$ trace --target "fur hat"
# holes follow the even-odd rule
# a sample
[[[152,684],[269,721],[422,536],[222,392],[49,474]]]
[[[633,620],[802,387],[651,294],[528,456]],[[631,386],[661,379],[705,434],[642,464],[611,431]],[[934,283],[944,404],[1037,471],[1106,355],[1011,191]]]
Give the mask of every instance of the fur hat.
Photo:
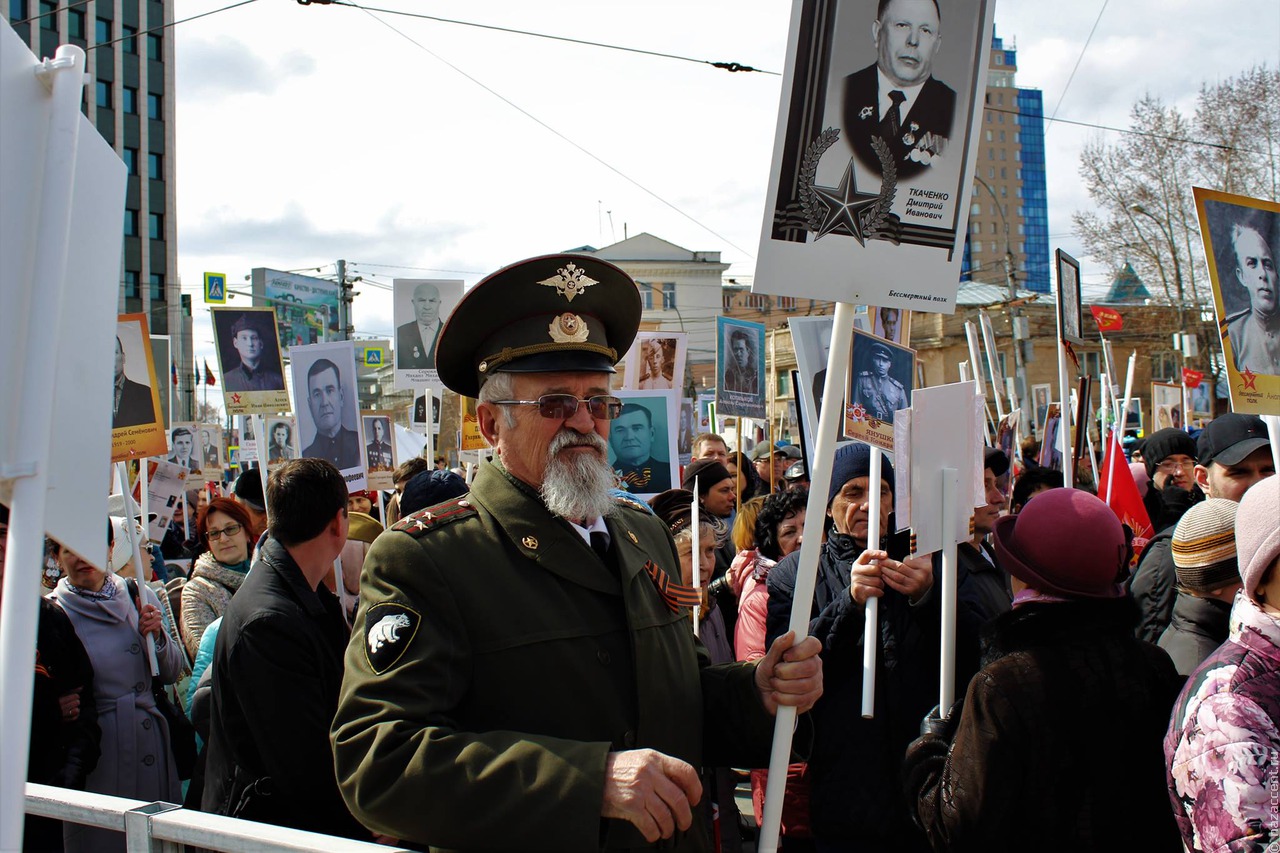
[[[1127,577],[1130,547],[1124,528],[1112,510],[1102,501],[1084,491],[1064,488],[1046,491],[1027,503],[1020,513],[999,518],[994,525],[993,539],[1000,566],[1038,592],[1067,598],[1106,599],[1124,597],[1123,579]]]

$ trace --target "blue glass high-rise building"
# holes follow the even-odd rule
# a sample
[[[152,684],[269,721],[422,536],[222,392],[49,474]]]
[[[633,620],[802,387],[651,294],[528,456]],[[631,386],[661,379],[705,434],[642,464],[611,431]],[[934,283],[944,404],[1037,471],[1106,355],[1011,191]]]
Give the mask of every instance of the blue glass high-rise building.
[[[1019,88],[1014,84],[1017,67],[1015,46],[1006,47],[1002,38],[993,35],[988,78],[971,203],[969,227],[964,253],[962,278],[1002,286],[1007,284],[1006,255],[1011,256],[1011,265],[1018,287],[1048,293],[1050,276],[1044,130],[1042,93],[1037,89]]]

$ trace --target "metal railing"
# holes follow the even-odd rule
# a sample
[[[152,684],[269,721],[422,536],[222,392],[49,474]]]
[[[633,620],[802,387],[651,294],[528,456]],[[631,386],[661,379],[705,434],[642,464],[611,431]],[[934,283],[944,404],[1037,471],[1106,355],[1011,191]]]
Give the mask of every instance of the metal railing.
[[[25,788],[25,813],[72,823],[113,830],[125,834],[127,853],[181,853],[187,846],[220,853],[310,853],[315,850],[336,853],[404,853],[402,849],[267,824],[187,810],[178,805],[160,802],[153,803],[38,784],[28,783]]]

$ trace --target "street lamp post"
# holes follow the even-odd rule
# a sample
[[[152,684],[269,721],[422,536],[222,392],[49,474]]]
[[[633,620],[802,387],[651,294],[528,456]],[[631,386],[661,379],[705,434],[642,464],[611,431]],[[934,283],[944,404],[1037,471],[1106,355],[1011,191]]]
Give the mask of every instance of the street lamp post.
[[[1029,400],[1021,342],[1017,334],[1018,320],[1020,313],[1017,303],[1017,284],[1014,269],[1014,258],[1011,248],[1008,224],[999,198],[989,184],[975,173],[974,179],[986,189],[995,203],[995,208],[1001,219],[1004,229],[1005,252],[1003,260],[1007,289],[1007,297],[1010,304],[1008,309],[1014,353],[1016,385],[1016,391],[1018,398],[1018,407],[1022,409],[1022,401]],[[996,394],[1001,393],[1002,389],[996,389]]]

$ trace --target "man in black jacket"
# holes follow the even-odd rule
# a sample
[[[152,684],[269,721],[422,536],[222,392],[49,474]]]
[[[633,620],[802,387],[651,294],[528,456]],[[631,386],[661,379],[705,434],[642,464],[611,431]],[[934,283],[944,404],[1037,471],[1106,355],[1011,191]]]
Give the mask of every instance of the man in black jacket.
[[[882,460],[881,483],[870,483],[870,447],[851,443],[839,446],[834,458],[826,519],[827,537],[820,555],[809,631],[823,644],[824,694],[811,711],[813,733],[809,764],[811,829],[820,851],[927,851],[924,836],[910,824],[906,804],[895,784],[904,750],[916,733],[918,719],[937,701],[939,596],[931,592],[935,580],[928,555],[907,560],[904,542],[887,540],[893,503],[894,477],[892,463]],[[785,556],[769,573],[766,645],[788,630],[800,551]],[[870,597],[879,597],[879,646],[876,666],[875,717],[862,719],[862,644],[865,604]],[[867,550],[870,501],[880,500],[880,550]]]
[[[373,837],[351,815],[339,792],[327,733],[336,711],[348,634],[337,599],[321,583],[348,538],[347,491],[343,477],[330,462],[319,459],[290,460],[271,472],[266,491],[271,525],[257,561],[225,612],[214,652],[212,711],[202,810],[210,812],[363,840]]]

